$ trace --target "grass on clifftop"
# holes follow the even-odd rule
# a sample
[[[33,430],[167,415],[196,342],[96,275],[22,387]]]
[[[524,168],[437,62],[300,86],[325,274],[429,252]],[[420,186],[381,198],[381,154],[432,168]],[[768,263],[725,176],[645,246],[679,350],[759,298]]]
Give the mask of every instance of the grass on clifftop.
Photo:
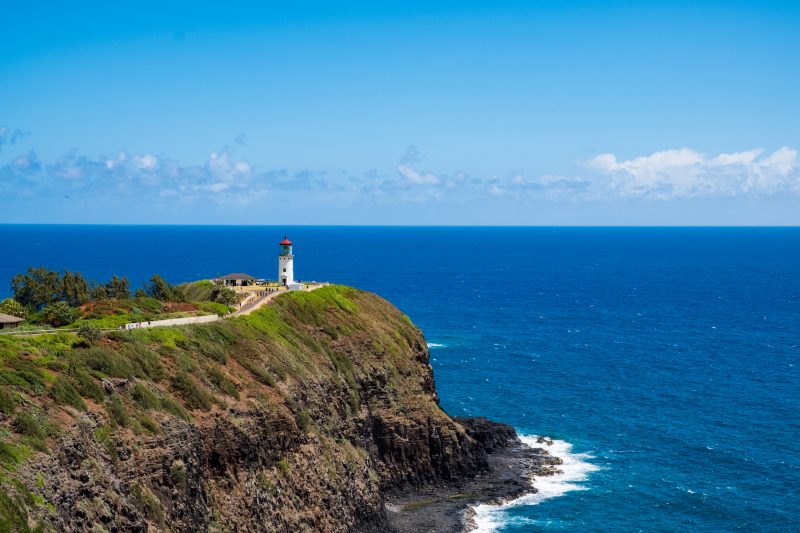
[[[423,392],[415,355],[422,337],[404,315],[375,295],[342,286],[330,286],[307,292],[288,292],[250,315],[208,324],[110,332],[91,343],[69,332],[27,337],[0,336],[0,486],[0,531],[7,520],[19,519],[18,492],[10,483],[18,466],[40,453],[52,453],[60,435],[76,424],[79,411],[97,412],[104,424],[94,429],[95,441],[114,458],[120,439],[141,438],[161,432],[163,423],[170,418],[193,422],[212,416],[216,410],[236,405],[238,410],[275,410],[286,413],[304,433],[358,412],[363,405],[359,385],[363,378],[376,372],[387,376],[388,387],[401,391],[402,405],[392,407],[402,410],[428,409],[432,416],[444,416]],[[320,405],[302,403],[300,391],[338,389],[340,394],[318,396],[332,399]],[[346,399],[338,405],[332,398]],[[390,407],[376,404],[373,409]]]

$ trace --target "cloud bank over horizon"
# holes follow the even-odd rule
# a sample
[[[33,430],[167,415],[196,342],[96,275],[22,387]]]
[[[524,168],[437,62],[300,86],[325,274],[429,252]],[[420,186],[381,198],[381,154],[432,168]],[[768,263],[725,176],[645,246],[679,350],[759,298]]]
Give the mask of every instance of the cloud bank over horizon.
[[[91,218],[93,205],[138,206],[142,222],[148,222],[152,212],[180,212],[196,223],[207,207],[236,223],[242,210],[278,202],[311,214],[323,207],[330,212],[361,207],[401,206],[434,207],[471,204],[488,206],[569,205],[573,206],[638,202],[647,205],[669,206],[671,202],[690,200],[724,201],[733,199],[759,202],[800,200],[800,163],[797,150],[788,146],[769,152],[760,148],[707,155],[690,148],[668,149],[625,159],[609,152],[574,162],[574,175],[545,174],[529,177],[523,169],[505,170],[493,175],[477,175],[465,170],[441,172],[428,168],[418,147],[411,145],[386,172],[374,169],[360,170],[281,169],[252,164],[240,151],[246,144],[244,134],[237,136],[234,146],[210,151],[205,161],[188,164],[158,152],[133,153],[123,149],[115,153],[88,156],[75,149],[48,161],[42,161],[33,147],[11,156],[7,150],[0,157],[0,206],[5,214],[0,222],[15,222],[13,204],[62,199],[80,203],[83,215]],[[9,147],[27,135],[21,130],[2,125],[0,129],[0,149]],[[97,222],[112,222],[98,207]],[[538,223],[533,220],[518,220],[519,224]]]

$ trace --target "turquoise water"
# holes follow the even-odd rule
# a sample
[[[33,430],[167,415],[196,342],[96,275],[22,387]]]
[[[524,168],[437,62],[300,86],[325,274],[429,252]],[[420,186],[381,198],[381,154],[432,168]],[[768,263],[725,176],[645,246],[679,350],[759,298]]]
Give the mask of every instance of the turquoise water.
[[[721,531],[740,530],[795,531],[800,527],[800,229],[321,228],[0,226],[5,251],[0,262],[0,281],[33,264],[77,270],[100,280],[119,273],[140,284],[155,271],[176,282],[242,271],[261,277],[276,277],[278,243],[286,232],[294,242],[296,277],[351,284],[381,294],[404,310],[426,333],[443,407],[452,415],[483,415],[515,425],[522,434],[546,434],[570,444],[575,463],[594,466],[581,470],[586,478],[552,491],[552,496],[488,514],[500,531]]]

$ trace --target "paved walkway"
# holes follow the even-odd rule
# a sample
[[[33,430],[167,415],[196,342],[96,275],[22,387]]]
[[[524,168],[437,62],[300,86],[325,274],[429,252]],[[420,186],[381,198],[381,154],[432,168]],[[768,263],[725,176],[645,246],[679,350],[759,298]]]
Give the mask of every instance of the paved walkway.
[[[243,306],[237,311],[227,317],[231,317],[247,315],[259,308],[268,303],[278,295],[290,292],[285,290],[277,290],[267,293],[265,296],[259,297]],[[305,291],[312,291],[327,285],[329,283],[316,283],[307,285]]]
[[[130,330],[135,329],[170,326],[175,325],[182,325],[206,323],[215,321],[221,318],[219,315],[214,314],[212,315],[206,315],[167,319],[139,322],[125,324],[121,329]]]
[[[239,316],[247,315],[259,308],[278,295],[286,291],[275,291],[273,292],[269,292],[264,296],[254,298],[243,305],[235,312],[229,315],[228,318]]]

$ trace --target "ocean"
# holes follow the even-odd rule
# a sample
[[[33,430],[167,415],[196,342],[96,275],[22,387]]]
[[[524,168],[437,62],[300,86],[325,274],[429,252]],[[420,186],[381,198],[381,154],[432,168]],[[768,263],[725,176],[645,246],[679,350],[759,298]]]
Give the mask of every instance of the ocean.
[[[478,523],[484,531],[798,531],[800,524],[800,228],[510,228],[46,226],[0,225],[0,297],[9,295],[9,278],[31,265],[82,271],[89,278],[104,280],[114,274],[128,276],[136,287],[156,272],[175,283],[236,272],[276,278],[278,243],[286,233],[294,243],[296,277],[347,284],[380,294],[402,309],[425,332],[443,408],[452,415],[480,415],[511,424],[531,443],[538,434],[555,438],[554,452],[567,458],[562,476],[534,481],[541,492],[500,507],[478,507]]]

